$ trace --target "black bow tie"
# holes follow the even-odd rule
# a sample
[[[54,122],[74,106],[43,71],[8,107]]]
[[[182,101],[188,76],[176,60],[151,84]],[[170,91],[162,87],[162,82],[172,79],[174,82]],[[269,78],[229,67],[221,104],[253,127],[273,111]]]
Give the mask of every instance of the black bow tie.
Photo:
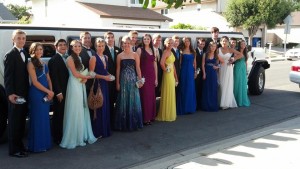
[[[24,53],[24,49],[22,49],[21,48],[20,53]]]

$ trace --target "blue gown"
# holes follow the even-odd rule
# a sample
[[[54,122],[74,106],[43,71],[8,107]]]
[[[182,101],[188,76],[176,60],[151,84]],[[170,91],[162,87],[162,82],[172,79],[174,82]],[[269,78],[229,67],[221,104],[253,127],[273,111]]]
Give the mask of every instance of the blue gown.
[[[51,148],[52,145],[50,127],[50,116],[49,118],[50,104],[47,102],[43,102],[43,98],[48,94],[38,89],[33,85],[31,85],[29,91],[29,116],[30,120],[29,123],[28,146],[29,151],[34,152],[40,152],[45,151]],[[48,72],[48,68],[46,64],[42,70],[36,69],[35,68],[38,82],[41,83],[44,87],[49,88],[46,75]]]
[[[214,112],[219,110],[218,97],[218,84],[217,80],[218,80],[217,74],[217,70],[213,69],[213,65],[217,65],[216,60],[215,58],[211,59],[207,59],[206,57],[205,62],[205,66],[206,78],[207,79],[203,80],[202,97],[202,102],[201,106],[202,110],[207,111]]]
[[[86,88],[84,83],[81,83],[78,78],[74,77],[69,67],[68,69],[69,73],[69,77],[66,94],[65,101],[65,111],[63,125],[63,137],[60,146],[63,148],[72,149],[78,146],[85,146],[87,141],[90,145],[98,140],[94,136],[91,125],[90,114],[87,102]],[[71,57],[67,58],[70,59]]]
[[[182,59],[180,71],[179,89],[176,102],[177,104],[177,115],[181,115],[195,113],[196,109],[196,102],[195,83],[194,74],[195,70],[193,66],[194,60],[194,55],[192,54],[182,54]]]
[[[135,60],[133,59],[123,59],[122,61],[121,59],[120,80],[120,90],[116,103],[116,111],[114,125],[114,129],[119,130],[125,131],[129,131],[136,130],[143,127],[143,120],[142,116],[141,103],[140,99],[139,90],[136,85],[137,77],[135,66]]]
[[[242,58],[236,61],[235,60],[234,69],[234,95],[238,106],[243,106],[247,107],[250,106],[250,101],[248,96],[247,83],[246,64],[245,57],[242,57]]]
[[[100,86],[103,96],[103,105],[102,107],[97,109],[96,112],[96,119],[93,114],[92,116],[92,126],[93,132],[95,137],[107,137],[111,135],[110,122],[110,111],[108,87],[108,83],[106,80],[102,79],[96,79],[94,86],[94,93],[98,89],[98,85],[97,81],[99,82]],[[96,56],[96,65],[94,71],[96,73],[100,75],[108,75],[108,63],[106,58],[105,60],[106,64],[106,68],[103,67],[105,66],[97,54]]]

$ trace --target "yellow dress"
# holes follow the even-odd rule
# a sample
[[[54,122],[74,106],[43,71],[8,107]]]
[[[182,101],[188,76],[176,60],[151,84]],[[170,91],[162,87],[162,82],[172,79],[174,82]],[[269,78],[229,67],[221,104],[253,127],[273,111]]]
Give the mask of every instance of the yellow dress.
[[[160,105],[158,114],[156,118],[156,120],[161,121],[175,121],[176,119],[176,102],[175,85],[175,81],[173,65],[175,58],[172,52],[170,56],[166,58],[166,66],[169,66],[170,68],[170,72],[163,71],[163,75],[162,79],[161,92]]]

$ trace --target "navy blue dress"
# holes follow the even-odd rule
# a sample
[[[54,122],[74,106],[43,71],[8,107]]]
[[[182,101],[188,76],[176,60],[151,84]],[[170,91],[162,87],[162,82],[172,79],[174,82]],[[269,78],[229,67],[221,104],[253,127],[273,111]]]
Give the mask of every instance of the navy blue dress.
[[[30,119],[29,124],[28,147],[29,151],[34,152],[42,152],[47,150],[51,148],[52,144],[51,138],[50,123],[49,110],[50,112],[50,104],[47,102],[43,102],[43,98],[48,94],[38,89],[32,84],[31,84],[29,92],[29,117]],[[48,68],[45,64],[43,69],[35,69],[38,82],[42,84],[44,87],[49,88],[46,75],[48,72]]]
[[[143,122],[141,104],[139,90],[136,85],[137,77],[135,66],[135,60],[133,59],[123,59],[122,61],[121,59],[120,80],[120,90],[116,103],[116,112],[115,116],[114,129],[119,130],[125,131],[129,131],[136,130],[143,127]]]
[[[205,62],[205,66],[206,78],[207,79],[203,80],[202,97],[202,104],[201,106],[203,111],[209,111],[211,112],[218,111],[219,107],[218,100],[218,84],[217,79],[218,81],[217,74],[217,70],[213,69],[213,65],[216,65],[217,63],[216,59],[215,58],[211,59],[207,59],[206,57]]]
[[[98,85],[97,81],[99,82],[100,86],[103,96],[103,105],[102,107],[97,109],[96,112],[96,116],[92,115],[92,126],[93,132],[95,137],[107,137],[111,135],[110,120],[110,111],[109,98],[108,87],[108,83],[106,80],[102,79],[96,79],[94,86],[94,92],[96,92]],[[96,74],[103,75],[108,75],[108,66],[107,68],[108,63],[106,58],[105,57],[106,67],[105,69],[103,63],[97,54],[96,55],[96,65],[94,71]]]
[[[196,100],[195,85],[194,74],[195,70],[193,66],[194,60],[194,55],[192,54],[183,54],[182,57],[182,61],[180,71],[179,89],[176,102],[177,104],[177,115],[181,115],[194,113],[196,110]]]

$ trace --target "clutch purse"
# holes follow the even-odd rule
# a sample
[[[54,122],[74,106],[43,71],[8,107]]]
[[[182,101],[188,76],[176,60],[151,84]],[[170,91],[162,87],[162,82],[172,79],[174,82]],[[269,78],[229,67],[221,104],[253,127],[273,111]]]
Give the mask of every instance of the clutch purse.
[[[84,70],[80,72],[81,75],[88,76],[89,74],[89,73],[88,69],[84,69]],[[80,82],[83,80],[81,78],[77,78],[79,81]]]

